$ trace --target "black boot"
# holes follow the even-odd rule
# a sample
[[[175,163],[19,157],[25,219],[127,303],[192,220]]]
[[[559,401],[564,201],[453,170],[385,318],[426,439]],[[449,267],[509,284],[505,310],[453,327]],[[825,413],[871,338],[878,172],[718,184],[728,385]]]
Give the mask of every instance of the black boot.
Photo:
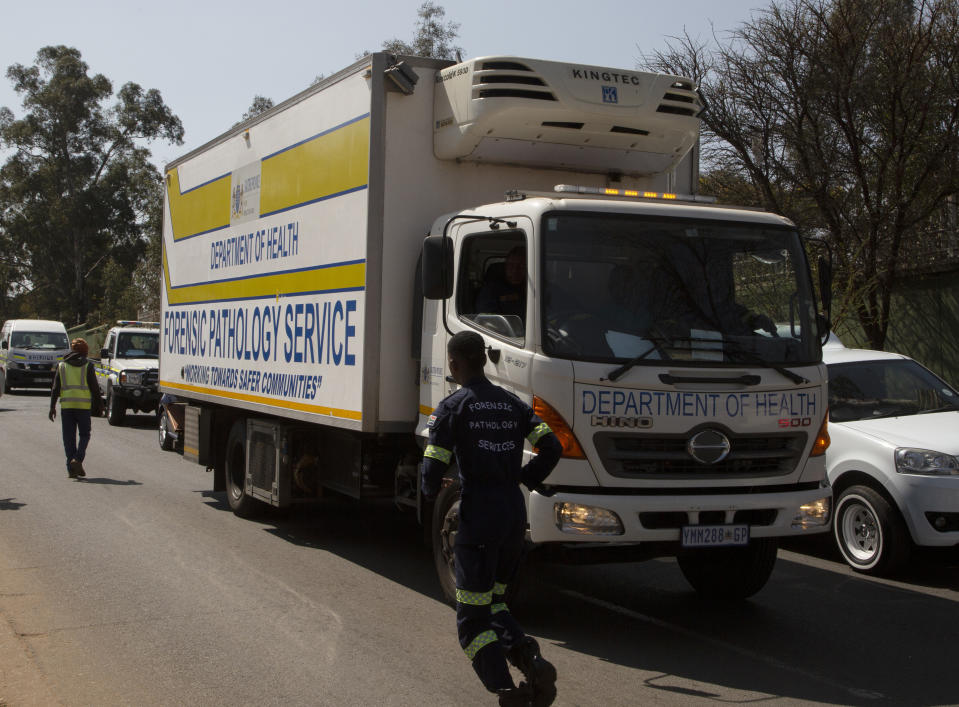
[[[507,654],[509,662],[521,671],[528,681],[532,694],[532,699],[530,703],[533,707],[546,707],[552,704],[557,694],[555,683],[557,676],[555,667],[541,656],[539,646],[536,640],[526,635],[522,641],[512,647]]]
[[[525,682],[521,682],[519,686],[507,689],[499,690],[497,692],[500,707],[528,707],[531,705],[532,693],[529,687]]]

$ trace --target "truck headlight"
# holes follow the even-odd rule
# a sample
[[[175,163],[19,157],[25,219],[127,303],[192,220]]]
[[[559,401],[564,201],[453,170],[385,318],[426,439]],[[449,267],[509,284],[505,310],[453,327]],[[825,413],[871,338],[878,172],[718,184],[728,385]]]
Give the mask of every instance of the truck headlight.
[[[798,508],[797,512],[792,521],[792,529],[804,530],[813,528],[826,526],[830,519],[831,501],[830,497],[824,497],[803,505]]]
[[[955,456],[931,450],[908,448],[897,448],[894,455],[897,472],[907,474],[940,476],[959,475],[959,459]]]
[[[119,378],[120,385],[126,385],[137,386],[142,383],[143,373],[139,371],[121,371]]]
[[[573,503],[565,502],[554,504],[555,519],[557,527],[563,532],[584,535],[624,535],[624,528],[621,520],[616,513],[607,509]]]

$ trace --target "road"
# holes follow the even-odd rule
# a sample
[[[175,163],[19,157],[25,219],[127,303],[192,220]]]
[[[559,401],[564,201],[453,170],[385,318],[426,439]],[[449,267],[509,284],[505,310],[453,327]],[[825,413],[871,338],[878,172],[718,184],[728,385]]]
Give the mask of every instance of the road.
[[[158,447],[152,418],[134,415],[122,429],[95,419],[85,481],[68,481],[61,456],[58,425],[46,420],[46,394],[19,394],[0,397],[0,646],[7,635],[7,668],[0,667],[0,704],[127,705],[492,705],[455,641],[454,612],[441,601],[429,554],[414,523],[387,505],[366,505],[328,497],[317,507],[246,521],[235,517],[205,471]],[[750,601],[732,605],[701,601],[689,590],[672,559],[628,565],[576,566],[538,565],[527,589],[528,603],[515,611],[560,671],[558,705],[675,705],[745,702],[788,704],[938,705],[959,703],[959,681],[955,667],[959,617],[959,562],[954,554],[925,558],[899,582],[856,576],[819,544],[810,553],[783,549],[770,584]],[[22,682],[27,669],[37,678]]]

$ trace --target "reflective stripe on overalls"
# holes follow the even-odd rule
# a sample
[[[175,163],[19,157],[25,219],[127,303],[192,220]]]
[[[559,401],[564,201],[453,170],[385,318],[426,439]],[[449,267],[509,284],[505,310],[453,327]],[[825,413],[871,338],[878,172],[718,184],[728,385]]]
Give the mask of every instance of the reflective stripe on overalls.
[[[488,609],[492,602],[492,591],[482,592],[474,592],[456,588],[456,599],[458,603],[474,607]],[[496,633],[492,630],[485,630],[474,636],[463,648],[468,659],[472,661],[481,649],[498,640]]]
[[[61,409],[91,410],[91,396],[86,377],[88,362],[84,362],[83,366],[73,366],[61,361],[58,372],[61,384],[60,393]]]

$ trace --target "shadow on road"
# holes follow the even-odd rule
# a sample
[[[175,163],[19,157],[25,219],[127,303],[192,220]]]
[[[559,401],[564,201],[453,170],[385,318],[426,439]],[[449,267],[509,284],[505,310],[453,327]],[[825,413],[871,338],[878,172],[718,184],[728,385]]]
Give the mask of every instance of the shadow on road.
[[[125,481],[102,477],[83,477],[77,479],[77,483],[90,484],[128,486],[143,485],[142,482],[130,479]]]
[[[18,510],[26,505],[25,503],[14,501],[14,498],[8,498],[4,499],[0,499],[0,510]]]
[[[572,566],[536,563],[526,570],[525,604],[513,608],[530,633],[579,653],[614,664],[654,673],[643,682],[646,688],[683,697],[736,702],[762,701],[779,697],[834,704],[946,704],[956,702],[954,674],[955,636],[959,635],[959,614],[956,597],[940,596],[901,583],[887,583],[857,576],[840,564],[824,568],[781,557],[769,585],[749,601],[728,603],[701,600],[685,583],[674,560],[666,559],[633,564]],[[330,497],[311,507],[296,507],[284,513],[269,511],[256,521],[267,532],[299,546],[327,551],[426,596],[443,600],[434,572],[432,556],[412,515],[399,513],[390,502],[372,503]],[[917,570],[920,582],[929,573],[938,578],[929,585],[956,588],[955,568]],[[224,493],[203,492],[211,509],[229,511]]]

